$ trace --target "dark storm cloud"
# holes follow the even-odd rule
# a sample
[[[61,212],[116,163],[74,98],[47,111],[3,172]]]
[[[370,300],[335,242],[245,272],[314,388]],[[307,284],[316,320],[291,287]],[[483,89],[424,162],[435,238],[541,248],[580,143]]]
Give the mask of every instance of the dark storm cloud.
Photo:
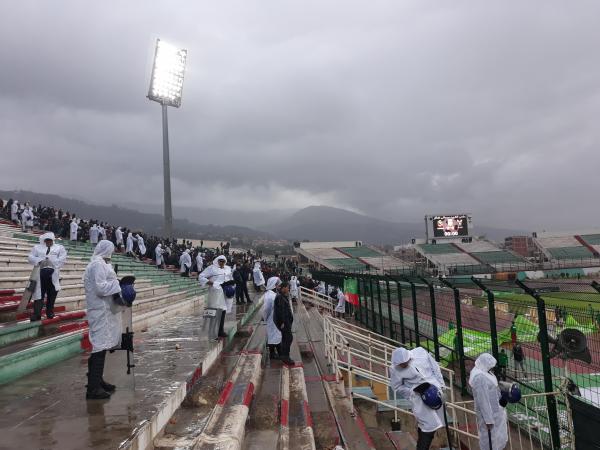
[[[600,219],[593,206],[600,182],[595,169],[600,161],[597,149],[600,133],[595,122],[600,113],[599,4],[592,2],[357,2],[92,2],[4,2],[0,7],[1,27],[0,139],[3,144],[0,187],[42,190],[103,202],[158,203],[162,197],[160,108],[145,98],[155,37],[189,48],[182,109],[169,111],[174,200],[175,204],[263,210],[322,204],[346,207],[390,219],[416,222],[426,212],[471,211],[480,223],[539,228],[591,226]],[[51,178],[44,163],[52,160]]]

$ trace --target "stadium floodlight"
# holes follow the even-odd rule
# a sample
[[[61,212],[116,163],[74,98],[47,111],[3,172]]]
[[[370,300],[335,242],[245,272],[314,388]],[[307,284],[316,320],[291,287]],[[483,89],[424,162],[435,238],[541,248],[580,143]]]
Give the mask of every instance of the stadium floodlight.
[[[187,50],[177,48],[157,38],[148,97],[148,99],[160,103],[162,108],[163,146],[164,205],[165,235],[172,239],[172,216],[169,149],[167,107],[172,106],[178,108],[181,104],[183,83],[187,54]]]

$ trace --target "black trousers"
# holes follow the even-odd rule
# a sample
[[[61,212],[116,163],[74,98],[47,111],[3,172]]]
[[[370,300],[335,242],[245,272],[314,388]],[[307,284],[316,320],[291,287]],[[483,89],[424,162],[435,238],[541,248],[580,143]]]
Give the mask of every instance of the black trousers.
[[[245,296],[247,302],[250,303],[251,301],[248,290],[247,283],[246,284],[245,282],[241,284],[241,293],[242,293],[241,297],[241,301],[243,301]]]
[[[88,391],[92,392],[93,391],[101,387],[101,383],[103,379],[103,374],[106,354],[106,350],[92,353],[91,354],[88,360]]]
[[[416,450],[429,450],[432,442],[435,436],[435,431],[433,432],[423,432],[419,427],[418,430],[418,438],[417,443]]]
[[[46,317],[53,316],[54,312],[54,306],[57,295],[57,292],[52,281],[52,273],[45,273],[44,269],[40,273],[40,277],[41,299],[34,302],[34,316],[39,319],[41,317],[44,300],[46,297]]]
[[[291,327],[289,330],[286,326],[282,331],[281,329],[282,339],[280,344],[280,348],[279,355],[284,359],[289,358],[290,350],[291,345],[293,341],[293,335],[291,331]]]
[[[238,283],[236,285],[235,291],[236,299],[236,303],[241,303],[243,300],[243,295],[241,285],[242,284]]]

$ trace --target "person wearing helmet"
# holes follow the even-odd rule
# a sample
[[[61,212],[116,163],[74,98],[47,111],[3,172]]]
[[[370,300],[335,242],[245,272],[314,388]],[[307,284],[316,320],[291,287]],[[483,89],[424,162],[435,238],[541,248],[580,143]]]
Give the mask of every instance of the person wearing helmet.
[[[209,266],[201,272],[198,278],[201,286],[209,285],[206,309],[213,309],[217,310],[217,314],[210,319],[209,338],[215,340],[221,337],[226,337],[227,335],[224,331],[225,311],[228,309],[222,284],[229,281],[233,280],[231,267],[226,265],[227,259],[223,254],[213,260],[213,264]],[[218,332],[216,332],[216,326],[218,323]]]
[[[491,450],[489,443],[491,437],[492,450],[500,450],[504,449],[508,441],[507,416],[505,409],[501,404],[501,394],[496,376],[490,372],[496,365],[496,360],[490,353],[483,353],[475,360],[475,367],[471,370],[469,381],[474,399],[479,433],[480,450]]]
[[[431,355],[422,346],[411,350],[404,348],[397,348],[392,353],[390,371],[390,385],[400,396],[410,401],[412,405],[412,410],[417,422],[418,430],[417,450],[425,450],[429,449],[434,438],[435,431],[445,426],[443,415],[441,393],[444,386],[444,382],[439,365]]]
[[[269,351],[269,355],[270,359],[279,359],[279,346],[282,341],[282,334],[274,322],[274,304],[277,294],[275,290],[281,283],[280,278],[273,276],[268,279],[264,296],[262,312],[262,317],[266,324],[267,332],[267,344]]]
[[[54,303],[60,289],[60,270],[66,262],[67,258],[67,252],[63,246],[55,243],[55,235],[51,231],[40,236],[39,243],[33,247],[28,257],[29,263],[40,268],[39,275],[32,298],[33,300],[33,312],[30,317],[30,321],[37,321],[41,320],[44,298],[46,298],[46,317],[51,320],[54,316]]]
[[[114,250],[114,244],[107,240],[101,240],[96,246],[90,262],[85,269],[84,278],[84,284],[89,332],[89,339],[92,345],[92,352],[88,361],[88,379],[86,399],[107,399],[115,390],[115,386],[104,381],[103,376],[106,352],[120,346],[122,334],[122,313],[125,309],[121,293],[121,287],[111,263],[111,257]]]

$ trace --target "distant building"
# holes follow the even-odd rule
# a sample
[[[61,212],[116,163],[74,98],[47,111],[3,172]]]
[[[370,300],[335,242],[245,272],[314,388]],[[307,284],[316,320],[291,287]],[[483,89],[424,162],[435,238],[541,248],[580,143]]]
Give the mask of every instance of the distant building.
[[[524,257],[530,257],[534,256],[535,248],[532,236],[510,236],[505,239],[505,245],[506,249],[510,250],[515,253]]]

